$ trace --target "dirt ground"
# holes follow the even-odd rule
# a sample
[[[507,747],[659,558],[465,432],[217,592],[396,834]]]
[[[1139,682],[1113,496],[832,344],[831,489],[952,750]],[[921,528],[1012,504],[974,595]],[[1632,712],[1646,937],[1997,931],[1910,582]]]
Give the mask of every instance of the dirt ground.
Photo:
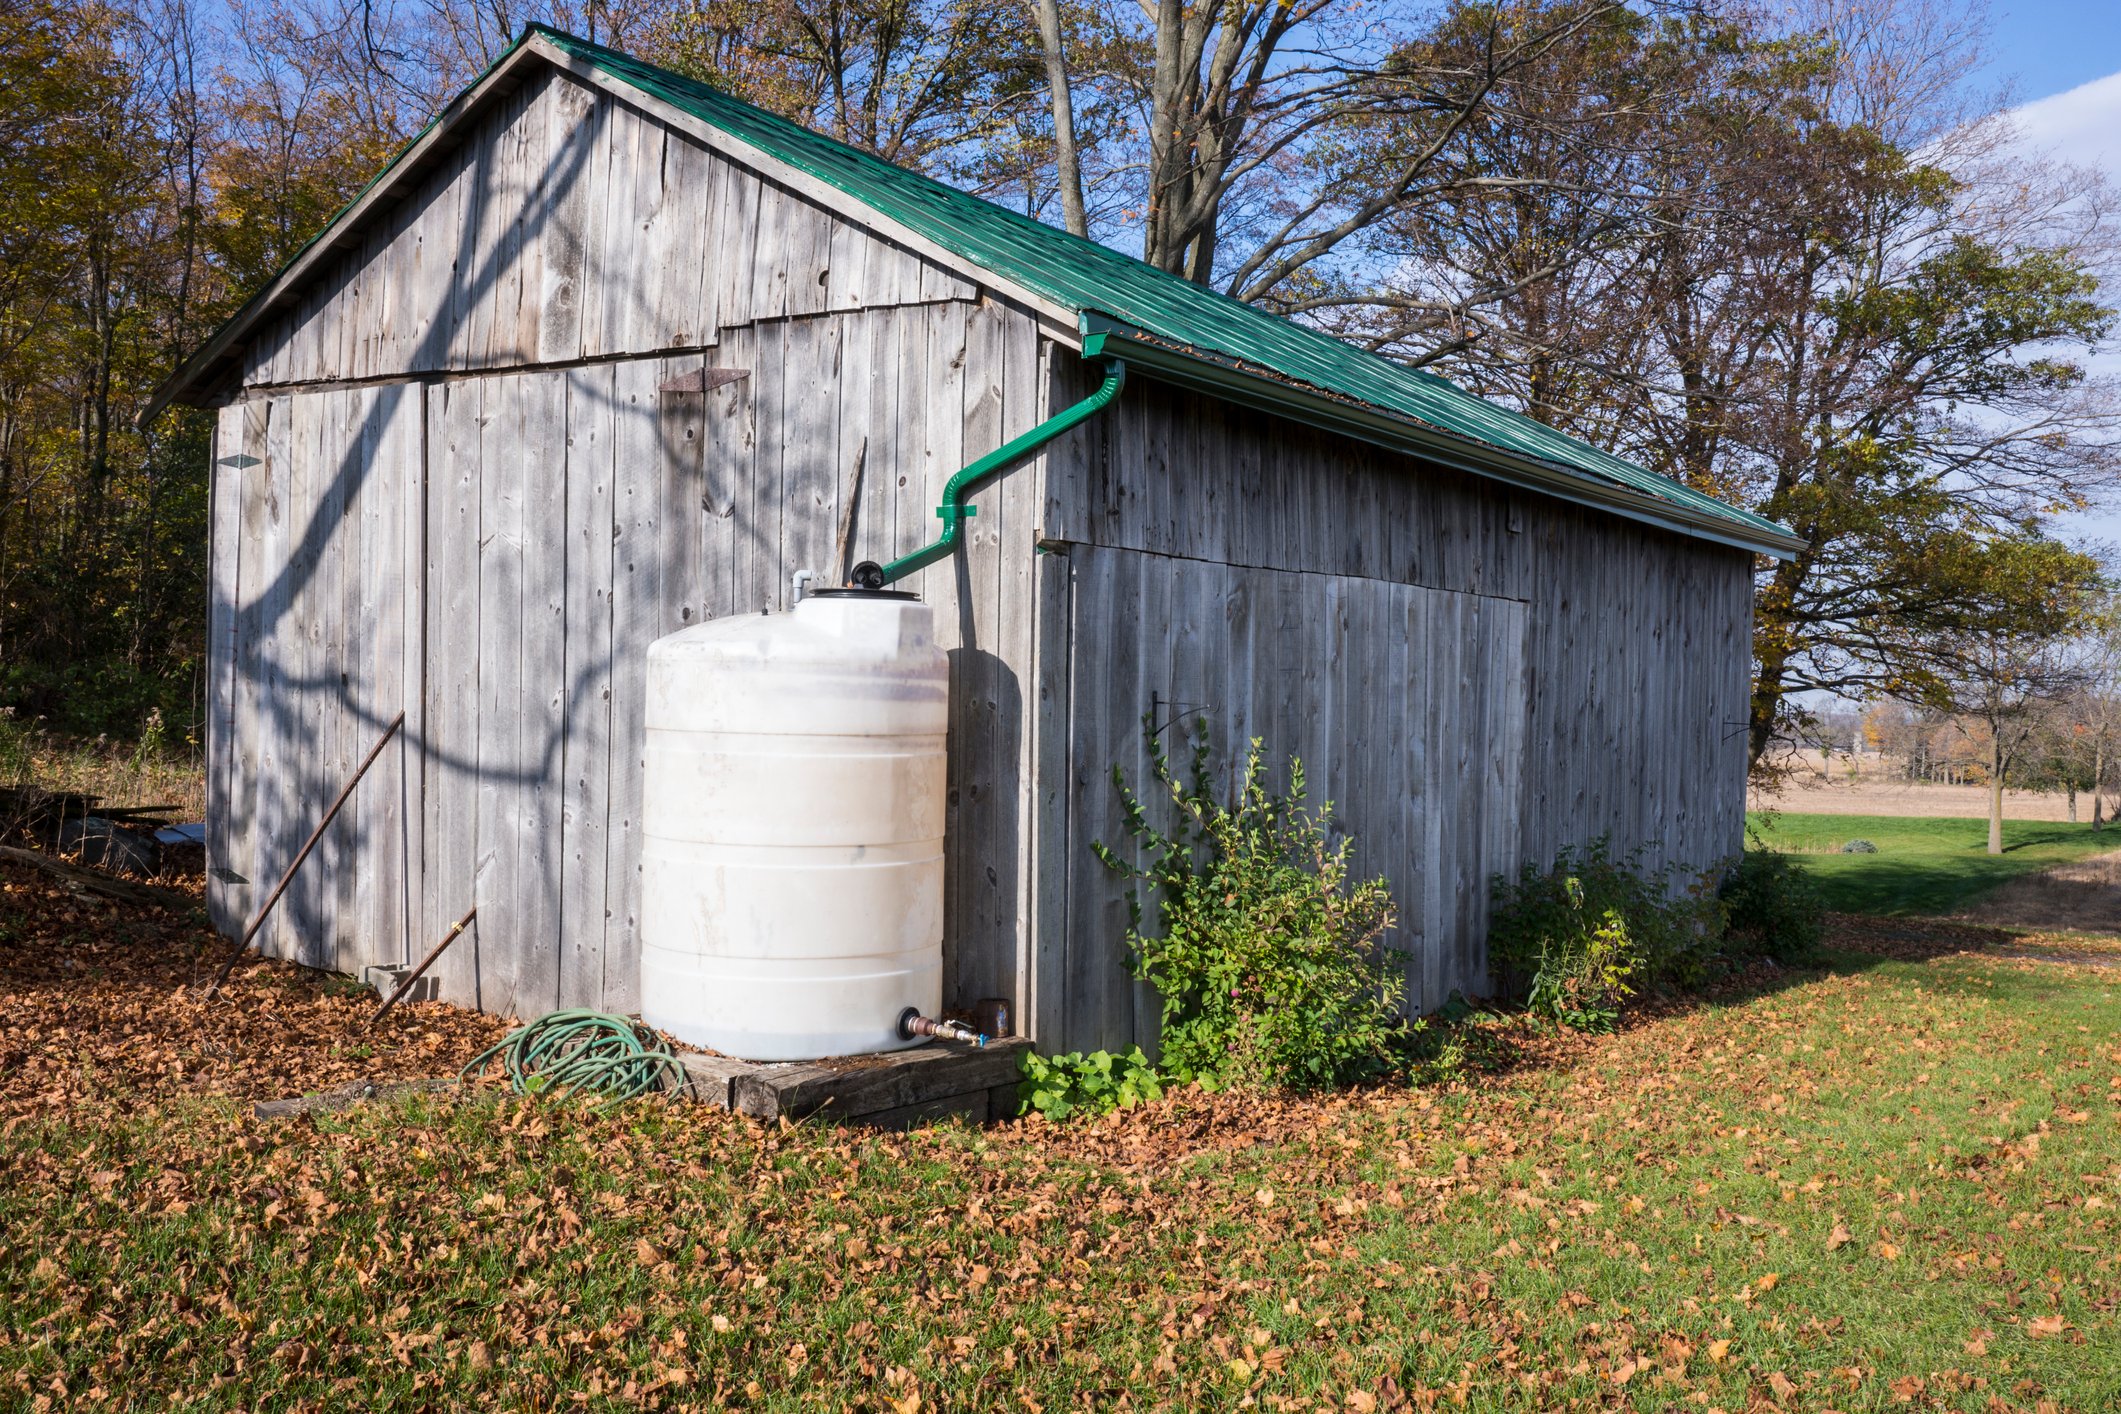
[[[1987,787],[1934,785],[1887,779],[1825,780],[1805,773],[1789,778],[1777,792],[1769,793],[1756,788],[1748,791],[1748,809],[1806,813],[1880,815],[1937,818],[1985,818],[1988,812]],[[2004,818],[2020,820],[2068,821],[2068,800],[2063,794],[2010,790],[2005,792]],[[2078,819],[2088,822],[2093,815],[2090,796],[2078,796]],[[2114,802],[2106,801],[2106,812],[2111,817]]]
[[[2050,930],[2121,934],[2121,850],[2057,866],[2010,881],[1963,915],[1968,921],[1994,925]]]

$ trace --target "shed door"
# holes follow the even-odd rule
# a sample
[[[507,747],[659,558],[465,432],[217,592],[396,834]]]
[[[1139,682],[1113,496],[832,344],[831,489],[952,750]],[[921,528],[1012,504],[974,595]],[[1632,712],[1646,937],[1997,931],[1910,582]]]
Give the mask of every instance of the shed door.
[[[1332,803],[1338,829],[1355,837],[1355,868],[1389,879],[1400,919],[1391,943],[1409,954],[1409,1003],[1424,1011],[1484,986],[1488,876],[1515,867],[1527,692],[1523,675],[1528,607],[1521,601],[1357,578],[1238,567],[1110,548],[1073,546],[1068,555],[1069,673],[1066,720],[1044,724],[1065,732],[1069,765],[1065,824],[1065,922],[1044,911],[1034,1021],[1041,1044],[1056,1049],[1111,1047],[1154,1040],[1159,1015],[1154,993],[1129,977],[1124,951],[1125,885],[1093,857],[1092,840],[1126,851],[1112,767],[1140,784],[1148,768],[1143,721],[1180,757],[1195,718],[1206,717],[1223,785],[1236,780],[1248,741],[1262,738],[1272,779],[1285,787],[1288,758],[1303,760],[1312,804]]]
[[[257,941],[266,953],[341,972],[403,957],[417,926],[411,887],[418,867],[421,479],[421,414],[419,389],[395,385],[261,397],[223,408],[215,444],[213,573],[209,658],[212,693],[209,822],[209,901],[216,926],[233,933],[244,925],[390,720],[402,709],[408,719],[305,863]]]

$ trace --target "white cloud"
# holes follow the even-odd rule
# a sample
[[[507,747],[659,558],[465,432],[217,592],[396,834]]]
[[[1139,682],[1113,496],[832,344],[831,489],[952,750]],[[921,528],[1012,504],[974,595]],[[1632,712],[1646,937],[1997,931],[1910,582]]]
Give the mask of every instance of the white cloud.
[[[2101,168],[2121,181],[2121,72],[2019,107],[2013,114],[2024,144],[2071,164]]]
[[[2075,166],[2097,169],[2121,189],[2121,74],[2114,74],[2020,107],[2012,113],[2023,149]],[[2063,531],[2069,537],[2121,546],[2121,496],[2116,496],[2092,513],[2064,518]],[[2094,375],[2121,379],[2121,341],[2112,339],[2087,362]],[[2121,290],[2107,289],[2108,303],[2121,297]]]

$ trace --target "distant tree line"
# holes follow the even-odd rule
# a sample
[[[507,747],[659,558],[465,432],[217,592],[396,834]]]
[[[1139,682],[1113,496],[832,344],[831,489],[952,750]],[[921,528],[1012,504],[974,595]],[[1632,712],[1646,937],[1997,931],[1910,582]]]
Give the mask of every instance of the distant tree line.
[[[1983,670],[1961,679],[1958,699],[1927,708],[1884,699],[1861,709],[1842,704],[1817,712],[1804,734],[1830,765],[1835,753],[1869,752],[1885,759],[1885,771],[1914,783],[1987,785],[1998,798],[2005,788],[2050,791],[2067,796],[2069,820],[2084,818],[2102,828],[2112,820],[2121,790],[2121,597],[2097,599],[2079,635],[2033,643],[2002,640],[1977,660]]]
[[[1970,645],[2073,637],[2100,582],[2096,559],[2053,538],[2053,518],[2108,491],[2121,471],[2115,389],[2085,375],[2084,355],[2109,333],[2117,219],[2100,182],[2019,151],[1993,100],[1968,89],[1981,34],[1967,14],[1931,0],[1635,0],[1137,0],[594,0],[518,5],[460,0],[144,0],[125,10],[72,0],[28,0],[0,10],[8,103],[0,135],[0,705],[74,731],[129,731],[157,707],[173,722],[195,722],[203,639],[205,418],[177,410],[142,428],[132,420],[172,363],[285,261],[439,106],[537,18],[678,68],[849,142],[1462,384],[1796,529],[1808,546],[1793,562],[1761,566],[1748,746],[1756,766],[1791,732],[1806,694],[1894,698],[1935,710],[1968,681]]]

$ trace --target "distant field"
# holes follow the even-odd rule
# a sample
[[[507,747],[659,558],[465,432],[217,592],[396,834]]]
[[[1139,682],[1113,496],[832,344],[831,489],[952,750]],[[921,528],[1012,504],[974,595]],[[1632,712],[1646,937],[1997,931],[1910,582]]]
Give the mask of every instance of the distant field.
[[[1852,781],[1844,775],[1824,777],[1800,770],[1784,781],[1778,791],[1748,790],[1749,808],[1810,814],[1948,817],[1952,818],[1985,817],[1989,802],[1985,785],[1948,785],[1911,782],[1894,774],[1876,772]],[[2004,817],[2035,821],[2067,821],[2069,805],[2066,794],[2011,789],[2005,792]],[[2092,808],[2090,795],[2080,795],[2077,806],[2082,819],[2089,820]]]
[[[1987,826],[1985,819],[1935,818],[1755,811],[1747,816],[1752,831],[1769,847],[1800,855],[1836,911],[1889,916],[1958,914],[2011,879],[2121,848],[2121,827],[2096,833],[2088,824],[2006,819],[2003,828],[2005,851],[2000,857],[1986,854]],[[1851,839],[1865,839],[1878,847],[1876,854],[1844,854],[1839,851]]]

